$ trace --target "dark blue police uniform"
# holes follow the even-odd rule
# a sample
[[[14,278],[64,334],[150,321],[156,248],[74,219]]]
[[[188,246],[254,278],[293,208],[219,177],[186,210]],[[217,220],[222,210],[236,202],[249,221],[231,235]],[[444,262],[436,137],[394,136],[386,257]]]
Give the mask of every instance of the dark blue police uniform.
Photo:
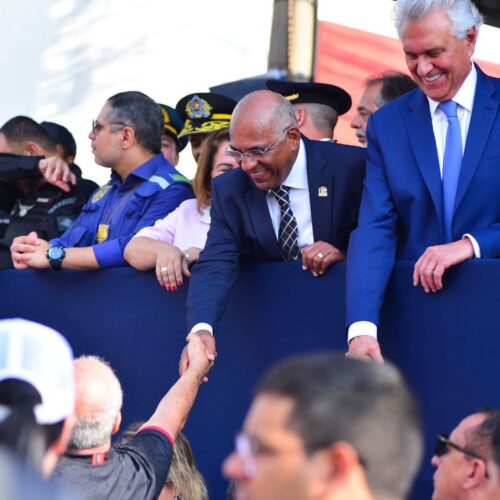
[[[189,180],[177,171],[162,155],[158,154],[131,172],[123,183],[116,173],[112,172],[110,181],[95,192],[83,208],[81,214],[71,227],[60,237],[50,240],[50,244],[59,244],[65,247],[83,247],[92,246],[97,260],[101,268],[121,266],[126,264],[123,254],[125,247],[134,234],[144,227],[153,225],[156,220],[163,218],[185,200],[193,197],[193,193]]]

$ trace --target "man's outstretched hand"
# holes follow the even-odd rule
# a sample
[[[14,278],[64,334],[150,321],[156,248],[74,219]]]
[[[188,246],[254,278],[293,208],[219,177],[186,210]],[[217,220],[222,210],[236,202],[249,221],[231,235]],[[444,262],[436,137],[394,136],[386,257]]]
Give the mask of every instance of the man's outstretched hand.
[[[188,335],[195,335],[199,337],[203,343],[205,347],[206,355],[210,361],[210,367],[214,364],[216,356],[217,356],[215,339],[209,331],[205,330],[201,330]],[[191,361],[189,353],[188,345],[186,345],[182,351],[179,366],[179,374],[182,375],[187,369]],[[205,382],[208,380],[207,377],[203,377]]]
[[[367,360],[382,363],[384,362],[378,341],[374,337],[367,335],[360,335],[352,339],[349,344],[349,349],[345,356],[349,357]]]

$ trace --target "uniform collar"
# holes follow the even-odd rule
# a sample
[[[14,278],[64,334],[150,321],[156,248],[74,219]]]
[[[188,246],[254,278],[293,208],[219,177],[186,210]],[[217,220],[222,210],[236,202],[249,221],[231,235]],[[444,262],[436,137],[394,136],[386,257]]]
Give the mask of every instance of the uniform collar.
[[[161,153],[160,153],[150,159],[138,167],[133,170],[127,177],[127,178],[123,184],[123,187],[128,187],[131,185],[136,185],[138,178],[142,180],[147,180],[153,176],[158,168],[162,165],[166,163],[166,161]],[[113,184],[117,184],[122,185],[121,177],[114,171],[112,171],[111,178]]]

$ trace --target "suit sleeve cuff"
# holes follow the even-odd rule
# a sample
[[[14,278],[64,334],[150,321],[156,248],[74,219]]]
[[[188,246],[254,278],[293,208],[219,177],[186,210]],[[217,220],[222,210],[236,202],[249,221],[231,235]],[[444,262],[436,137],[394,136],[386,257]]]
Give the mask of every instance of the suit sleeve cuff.
[[[462,239],[467,238],[469,239],[473,247],[474,252],[476,260],[481,258],[481,251],[479,245],[477,241],[471,234],[467,233],[463,235]]]
[[[349,326],[348,331],[348,344],[354,338],[361,335],[370,336],[377,339],[377,325],[371,322],[367,321],[360,321],[353,323]]]
[[[206,323],[196,323],[191,329],[190,333],[195,333],[199,331],[204,330],[208,331],[212,336],[214,335],[213,331],[213,327],[210,324]]]

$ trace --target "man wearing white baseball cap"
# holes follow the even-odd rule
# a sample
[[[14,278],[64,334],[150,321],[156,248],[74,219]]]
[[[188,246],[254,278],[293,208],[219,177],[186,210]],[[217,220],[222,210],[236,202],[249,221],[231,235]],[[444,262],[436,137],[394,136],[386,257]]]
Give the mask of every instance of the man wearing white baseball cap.
[[[75,422],[74,412],[75,398],[73,355],[71,348],[63,336],[49,327],[22,319],[0,320],[0,447],[15,455],[23,464],[36,470],[46,477],[51,473],[59,457],[65,450]]]

